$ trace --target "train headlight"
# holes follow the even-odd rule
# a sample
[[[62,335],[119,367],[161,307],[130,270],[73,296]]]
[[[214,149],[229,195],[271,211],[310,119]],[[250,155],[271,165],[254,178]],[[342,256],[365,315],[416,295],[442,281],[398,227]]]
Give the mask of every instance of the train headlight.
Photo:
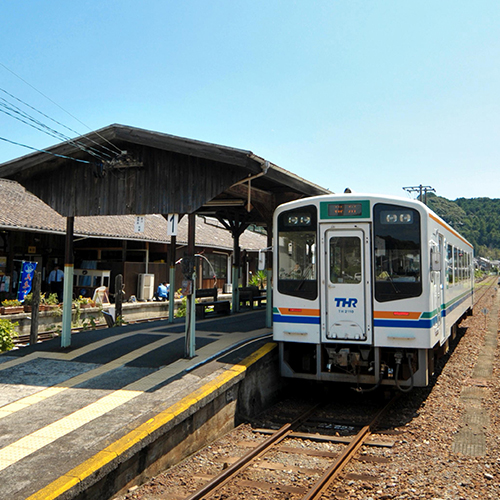
[[[288,215],[285,220],[286,220],[285,225],[288,226],[294,226],[299,227],[310,226],[312,223],[312,218],[310,215],[306,214],[297,214],[295,215]]]
[[[410,212],[392,212],[386,211],[388,212],[382,212],[381,220],[383,224],[411,224],[413,221],[413,214]]]

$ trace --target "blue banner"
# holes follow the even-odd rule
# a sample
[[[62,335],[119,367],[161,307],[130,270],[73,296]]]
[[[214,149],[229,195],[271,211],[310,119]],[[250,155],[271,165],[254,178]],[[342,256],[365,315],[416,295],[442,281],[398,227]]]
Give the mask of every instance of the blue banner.
[[[18,300],[23,302],[27,294],[29,294],[31,290],[34,273],[38,262],[33,262],[23,261],[22,265],[20,282],[18,294]]]

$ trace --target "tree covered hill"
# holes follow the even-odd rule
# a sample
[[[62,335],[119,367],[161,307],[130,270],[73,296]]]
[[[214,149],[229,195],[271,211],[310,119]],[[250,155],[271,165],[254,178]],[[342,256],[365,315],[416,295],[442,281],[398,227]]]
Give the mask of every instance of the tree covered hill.
[[[428,206],[473,244],[475,248],[475,255],[495,260],[500,258],[500,199],[480,198],[474,198],[470,199],[462,198],[452,201],[442,197],[437,196],[433,194],[428,194]]]

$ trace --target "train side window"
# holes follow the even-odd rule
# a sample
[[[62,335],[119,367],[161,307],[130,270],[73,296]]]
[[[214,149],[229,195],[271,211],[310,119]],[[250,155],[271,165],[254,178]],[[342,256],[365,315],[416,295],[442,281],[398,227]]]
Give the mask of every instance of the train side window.
[[[378,203],[374,207],[374,261],[375,297],[377,301],[384,302],[420,296],[422,292],[421,273],[421,242],[420,215],[418,211],[404,206]]]
[[[447,249],[447,273],[448,281],[449,285],[454,283],[453,268],[453,249],[452,245],[448,244]]]
[[[465,265],[464,254],[463,250],[460,249],[460,268],[461,280],[464,281],[465,279]]]
[[[459,282],[460,281],[458,271],[458,248],[454,247],[454,258],[453,262],[454,266],[454,280],[455,282]]]

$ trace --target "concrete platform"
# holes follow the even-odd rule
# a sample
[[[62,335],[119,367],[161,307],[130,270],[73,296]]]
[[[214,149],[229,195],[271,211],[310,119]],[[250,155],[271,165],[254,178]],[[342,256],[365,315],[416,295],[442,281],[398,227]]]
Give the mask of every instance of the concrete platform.
[[[0,499],[106,499],[123,489],[146,479],[198,449],[233,427],[239,415],[253,415],[276,398],[279,387],[276,349],[265,326],[265,311],[254,311],[218,319],[209,319],[197,323],[195,359],[184,359],[184,324],[160,321],[74,334],[71,348],[61,349],[59,339],[5,353],[0,358]]]

